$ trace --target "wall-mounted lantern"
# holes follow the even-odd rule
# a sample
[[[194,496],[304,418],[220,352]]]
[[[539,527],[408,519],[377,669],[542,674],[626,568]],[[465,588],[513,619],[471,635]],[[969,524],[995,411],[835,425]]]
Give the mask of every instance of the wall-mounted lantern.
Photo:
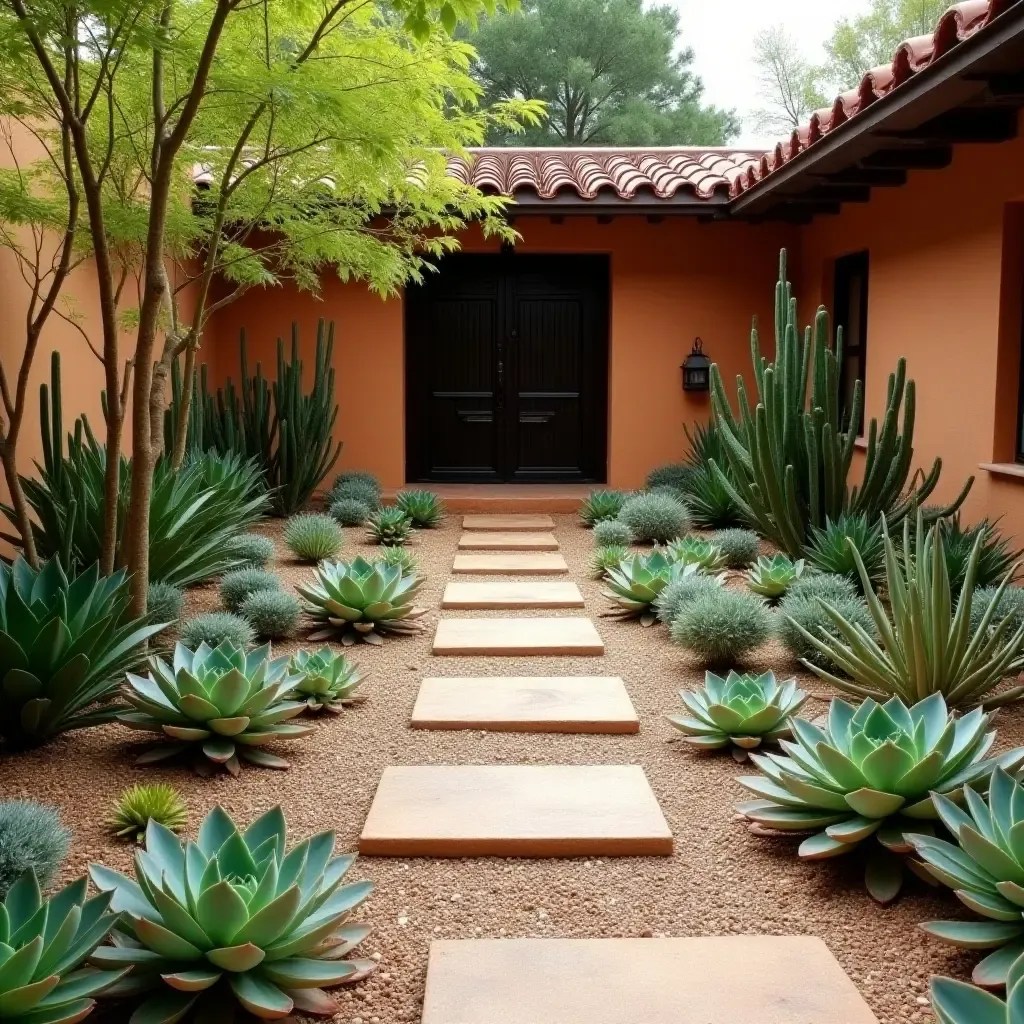
[[[710,368],[711,362],[703,351],[703,343],[700,337],[696,337],[694,342],[692,350],[681,365],[683,381],[683,389],[687,391],[708,392],[710,388]]]

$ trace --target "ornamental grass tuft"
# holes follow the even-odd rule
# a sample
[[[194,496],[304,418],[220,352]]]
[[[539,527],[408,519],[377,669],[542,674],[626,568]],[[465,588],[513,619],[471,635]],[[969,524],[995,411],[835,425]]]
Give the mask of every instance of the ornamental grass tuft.
[[[285,532],[285,541],[289,549],[300,561],[317,562],[335,555],[341,548],[343,539],[341,530],[338,524],[331,516],[318,513],[301,513],[288,519]]]
[[[710,540],[721,552],[727,566],[732,569],[744,568],[758,559],[760,551],[760,539],[755,533],[749,530],[738,528],[729,528],[716,531],[710,536]]]
[[[652,492],[633,495],[624,502],[618,518],[628,526],[637,542],[666,543],[684,535],[689,527],[689,519],[686,507],[680,499],[666,492]]]
[[[57,809],[31,800],[14,799],[0,801],[0,900],[5,899],[12,886],[26,871],[32,870],[43,887],[48,886],[55,876],[68,852],[72,833],[64,826]]]
[[[179,831],[186,825],[188,817],[186,805],[177,790],[168,783],[136,784],[123,791],[114,803],[106,823],[107,830],[116,837],[142,842],[149,822],[153,820],[173,832]]]
[[[294,634],[300,618],[301,610],[299,602],[293,594],[282,590],[268,590],[251,593],[240,606],[239,613],[253,628],[258,637],[265,639],[282,639],[290,637]]]
[[[773,616],[761,599],[749,593],[722,588],[710,591],[682,604],[670,627],[671,638],[679,645],[689,650],[709,667],[728,666],[742,661],[744,657],[769,639],[773,631]]]
[[[595,545],[601,547],[614,546],[629,547],[633,542],[633,534],[629,526],[620,520],[614,519],[605,519],[596,523],[593,528],[593,537]]]
[[[263,535],[249,532],[236,536],[228,543],[229,551],[245,565],[251,565],[262,569],[275,557],[276,549],[272,539]]]

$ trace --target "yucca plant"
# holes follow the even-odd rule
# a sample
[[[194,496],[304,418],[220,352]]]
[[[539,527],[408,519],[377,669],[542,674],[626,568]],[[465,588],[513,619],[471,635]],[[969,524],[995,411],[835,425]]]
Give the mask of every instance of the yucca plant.
[[[642,625],[650,626],[657,620],[651,605],[662,589],[672,581],[697,572],[697,565],[685,565],[668,558],[662,551],[656,550],[648,554],[635,554],[622,559],[617,566],[610,567],[606,573],[607,589],[601,593],[616,607],[608,614],[623,618],[639,618]]]
[[[666,549],[668,557],[672,560],[687,565],[691,564],[711,574],[727,567],[728,559],[718,547],[710,541],[696,535],[688,535],[669,542]]]
[[[682,690],[679,694],[690,715],[668,715],[669,722],[683,733],[686,742],[705,749],[719,749],[731,745],[736,760],[747,760],[747,751],[757,748],[763,743],[792,737],[790,718],[796,715],[809,697],[792,679],[780,685],[771,670],[758,674],[729,671],[725,679],[708,670],[703,687],[694,692]]]
[[[428,490],[413,489],[397,492],[395,500],[396,506],[404,512],[414,527],[423,528],[433,528],[443,519],[446,513],[446,509],[444,504],[436,493]]]
[[[125,697],[135,710],[118,715],[121,722],[131,728],[158,733],[171,742],[161,743],[140,755],[136,763],[149,764],[182,754],[190,754],[196,771],[204,775],[220,765],[236,776],[240,769],[240,759],[261,767],[288,768],[288,762],[262,748],[269,742],[299,738],[312,732],[311,727],[287,722],[302,712],[305,704],[287,698],[296,681],[288,672],[288,656],[272,658],[269,643],[248,653],[227,641],[214,648],[202,643],[194,652],[181,643],[176,644],[172,665],[155,655],[149,659],[149,674],[144,677],[129,673]]]
[[[849,853],[871,838],[877,839],[868,855],[865,879],[869,893],[881,903],[895,899],[903,880],[903,855],[912,849],[904,833],[929,831],[939,815],[931,795],[938,793],[961,801],[965,785],[984,793],[995,768],[1015,769],[1024,759],[1024,747],[985,759],[996,735],[990,727],[993,713],[977,708],[959,718],[949,712],[941,694],[937,692],[909,707],[895,696],[882,705],[869,698],[856,708],[840,698],[832,699],[827,720],[820,726],[798,718],[791,719],[795,742],[781,741],[785,754],[750,755],[763,775],[742,778],[738,781],[758,798],[736,807],[759,831],[767,829],[782,833],[813,832],[798,848],[801,859],[818,860]]]
[[[591,554],[588,564],[588,573],[592,578],[599,579],[605,576],[608,570],[619,565],[620,562],[628,556],[629,552],[627,547],[619,545],[608,545],[595,548]]]
[[[111,945],[97,948],[90,961],[107,969],[132,969],[118,993],[148,996],[132,1018],[138,1022],[173,1022],[192,1014],[202,1020],[231,1021],[237,1007],[260,1019],[280,1019],[294,1012],[331,1016],[341,1008],[323,989],[362,979],[376,967],[375,961],[344,959],[370,932],[366,925],[345,923],[372,891],[371,882],[341,884],[356,855],[334,856],[335,833],[322,831],[288,850],[286,817],[278,806],[241,831],[219,805],[202,821],[196,842],[185,842],[154,821],[148,825],[145,850],[136,853],[135,879],[98,863],[89,866],[93,883],[112,898],[111,909],[122,914]]]
[[[1009,615],[989,630],[999,603],[993,600],[977,632],[972,634],[970,619],[976,572],[983,536],[976,537],[959,598],[955,607],[944,554],[941,524],[925,529],[919,509],[912,543],[909,523],[905,522],[902,557],[898,557],[883,519],[887,590],[892,618],[875,593],[868,572],[856,547],[852,548],[868,605],[878,633],[876,640],[825,603],[825,608],[843,639],[839,640],[825,634],[815,637],[793,622],[808,642],[850,678],[843,677],[809,661],[803,663],[820,678],[848,692],[881,700],[893,694],[910,703],[938,691],[952,707],[980,702],[991,707],[1019,699],[1024,693],[1024,685],[1015,686],[997,694],[991,693],[1003,679],[1024,669],[1024,625],[1009,636]]]
[[[292,696],[304,700],[308,709],[315,712],[326,710],[335,713],[340,713],[346,704],[362,701],[366,696],[356,692],[366,676],[356,665],[349,663],[344,654],[334,652],[328,645],[314,652],[301,650],[292,656],[289,666],[289,673],[297,679]]]
[[[159,783],[150,785],[136,784],[123,791],[114,804],[106,823],[107,830],[118,838],[129,838],[141,843],[148,824],[151,818],[173,832],[180,831],[188,821],[187,808],[179,793],[169,784]]]
[[[712,461],[721,470],[728,473],[719,430],[713,422],[704,424],[698,423],[691,429],[683,425],[690,447],[685,464],[691,471],[680,483],[694,525],[705,528],[715,529],[742,525],[744,521],[737,504],[715,470]]]
[[[776,554],[772,556],[760,556],[755,564],[746,574],[747,585],[750,590],[772,601],[776,601],[786,594],[789,588],[803,573],[805,564],[802,558],[794,561],[782,554]]]
[[[579,516],[583,524],[588,527],[592,527],[601,521],[616,519],[627,497],[622,491],[614,490],[594,490],[582,502],[579,511]]]
[[[933,977],[930,982],[930,1000],[932,1010],[938,1024],[1018,1024],[1021,1019],[1021,1009],[1024,1005],[1024,957],[1010,968],[1007,980],[1007,1000],[963,982],[941,976]]]
[[[811,527],[811,538],[806,550],[806,561],[813,567],[825,573],[847,576],[860,586],[859,572],[852,551],[856,546],[870,578],[877,581],[884,573],[885,554],[882,538],[881,522],[876,521],[869,524],[866,514],[853,515],[842,513],[834,521],[827,516],[824,527]]]
[[[417,621],[426,611],[413,605],[413,599],[423,580],[416,574],[404,572],[401,566],[390,566],[369,562],[360,555],[350,562],[323,563],[315,570],[313,583],[296,585],[296,590],[306,603],[306,612],[323,627],[311,636],[312,640],[326,639],[339,634],[344,645],[351,645],[358,639],[371,644],[381,644],[385,633],[411,633],[423,628]]]
[[[26,749],[43,744],[61,732],[109,722],[124,708],[112,702],[118,691],[121,675],[144,659],[144,643],[165,626],[128,617],[129,587],[125,570],[101,578],[97,564],[69,582],[56,556],[36,572],[20,556],[10,565],[0,563],[0,735],[10,749]]]
[[[386,506],[379,509],[370,516],[367,525],[368,538],[373,543],[388,546],[397,546],[404,545],[409,538],[412,527],[412,522],[406,513],[398,506]]]

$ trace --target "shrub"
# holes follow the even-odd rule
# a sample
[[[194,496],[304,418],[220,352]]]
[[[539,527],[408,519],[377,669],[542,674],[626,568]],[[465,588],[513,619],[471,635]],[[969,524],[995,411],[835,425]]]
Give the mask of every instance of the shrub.
[[[145,834],[149,821],[152,820],[171,831],[179,831],[187,822],[187,808],[179,793],[168,783],[136,784],[123,791],[113,805],[106,823],[108,831],[120,838],[130,838],[141,842]]]
[[[633,543],[633,534],[629,527],[619,519],[603,519],[595,524],[593,530],[594,542],[596,546],[616,546],[627,547]]]
[[[445,505],[436,493],[428,490],[414,490],[400,491],[396,496],[395,503],[397,507],[403,511],[415,527],[426,528],[433,528],[443,519],[446,513]]]
[[[343,498],[356,500],[367,506],[371,513],[377,510],[381,504],[381,496],[379,486],[360,479],[352,479],[335,484],[328,493],[328,506]]]
[[[792,586],[780,604],[776,625],[778,635],[783,645],[796,660],[809,662],[830,671],[838,671],[838,666],[826,655],[812,645],[801,632],[801,628],[815,637],[827,636],[842,643],[842,635],[821,602],[825,601],[848,622],[863,629],[872,637],[877,635],[874,623],[866,603],[858,594],[821,595],[821,601],[817,596],[794,595]]]
[[[745,568],[759,557],[760,551],[760,540],[756,534],[749,530],[738,528],[731,528],[715,531],[710,539],[713,544],[718,547],[726,561],[728,567],[734,569]]]
[[[581,504],[579,514],[581,520],[585,526],[594,526],[603,520],[616,519],[626,498],[622,491],[601,489],[592,491]]]
[[[722,588],[723,582],[721,578],[697,573],[670,582],[658,595],[653,602],[653,607],[660,622],[669,625],[677,615],[682,606],[698,597],[716,593]]]
[[[629,527],[637,541],[665,543],[684,534],[690,525],[685,505],[678,499],[667,493],[656,492],[635,495],[626,500],[618,518]]]
[[[597,546],[592,553],[588,565],[588,573],[593,578],[602,578],[609,569],[615,567],[629,554],[629,550],[625,547],[617,545]]]
[[[368,520],[371,514],[371,509],[365,502],[357,498],[340,496],[334,499],[329,505],[329,513],[341,526],[348,527],[361,526]]]
[[[314,562],[333,556],[341,548],[343,539],[341,531],[335,520],[328,515],[313,513],[301,513],[289,519],[285,532],[285,541],[289,549],[299,560]]]
[[[695,424],[692,430],[683,426],[691,448],[684,463],[692,469],[684,484],[683,495],[693,523],[697,526],[710,529],[737,526],[743,523],[740,511],[723,479],[731,480],[719,430],[712,421],[706,424]],[[711,467],[712,460],[717,468]]]
[[[694,471],[692,467],[684,463],[675,463],[657,467],[649,472],[645,481],[646,488],[652,491],[662,489],[680,492],[685,492]]]
[[[216,647],[224,641],[243,648],[251,646],[256,638],[252,627],[246,620],[235,614],[227,612],[207,612],[196,616],[184,623],[180,630],[181,642],[186,646],[194,649],[205,643],[211,647]]]
[[[152,623],[173,623],[179,618],[184,602],[184,593],[181,589],[169,584],[160,581],[150,583],[147,594],[147,616]]]
[[[255,533],[244,533],[231,539],[229,546],[230,553],[245,565],[253,565],[261,569],[275,557],[276,550],[274,542],[268,537]]]
[[[382,493],[382,487],[377,477],[368,471],[358,470],[346,470],[339,473],[332,484],[332,491],[351,486],[360,487],[370,490],[379,498]]]
[[[820,598],[827,602],[832,602],[860,597],[859,589],[848,577],[827,573],[806,573],[791,584],[786,595],[786,601],[808,598]]]
[[[16,799],[0,801],[0,899],[5,899],[12,886],[25,871],[33,869],[41,886],[48,886],[56,874],[68,851],[72,833],[63,825],[57,809],[29,800]]]
[[[381,508],[372,514],[368,522],[368,537],[371,542],[381,545],[389,546],[403,545],[409,538],[412,524],[409,518],[403,510],[397,506],[388,506]]]
[[[250,623],[259,637],[271,639],[278,639],[290,636],[294,633],[300,617],[300,607],[297,598],[292,594],[282,590],[267,590],[252,593],[244,600],[239,609],[239,614]]]
[[[750,593],[721,589],[700,595],[682,604],[670,628],[672,638],[677,643],[695,653],[707,666],[722,666],[741,661],[743,657],[766,641],[772,633],[773,617],[761,600]]]
[[[223,577],[219,589],[220,598],[225,607],[232,612],[238,612],[240,606],[250,595],[260,591],[280,590],[281,582],[278,576],[271,571],[254,567],[248,567],[231,571]]]
[[[1007,615],[1011,616],[1008,628],[1008,633],[1015,633],[1024,623],[1024,587],[1006,586],[989,623],[989,628],[995,626]],[[971,610],[971,636],[977,633],[986,611],[993,602],[999,589],[996,585],[976,590],[973,596]]]

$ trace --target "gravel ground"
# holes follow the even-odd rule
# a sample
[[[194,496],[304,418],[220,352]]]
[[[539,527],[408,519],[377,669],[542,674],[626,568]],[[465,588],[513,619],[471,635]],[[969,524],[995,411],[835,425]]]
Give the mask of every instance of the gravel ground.
[[[420,532],[413,550],[426,577],[419,602],[429,609],[423,634],[351,650],[368,672],[366,702],[338,717],[321,717],[313,736],[276,748],[293,763],[285,773],[243,765],[241,777],[196,778],[185,766],[135,768],[134,757],[145,745],[136,733],[115,725],[68,734],[40,751],[0,761],[0,793],[58,804],[75,835],[64,878],[76,877],[94,859],[125,870],[132,848],[106,837],[101,825],[111,801],[131,782],[164,780],[180,788],[190,807],[190,829],[217,802],[245,822],[280,801],[296,838],[328,827],[337,830],[340,850],[354,850],[380,774],[388,764],[642,764],[675,836],[677,852],[669,858],[579,860],[409,860],[361,858],[350,877],[373,879],[377,888],[361,912],[374,928],[361,951],[380,960],[379,972],[341,996],[345,1024],[385,1024],[419,1020],[429,942],[434,938],[513,937],[631,937],[717,935],[733,933],[810,934],[823,938],[884,1024],[931,1021],[925,996],[928,976],[939,971],[966,978],[974,959],[929,939],[915,926],[933,917],[968,916],[949,893],[936,894],[913,878],[895,906],[879,908],[862,889],[862,866],[854,856],[815,864],[797,862],[794,842],[753,838],[733,816],[732,804],[745,795],[733,779],[744,772],[727,753],[706,754],[684,746],[662,716],[681,707],[676,690],[696,685],[703,676],[696,664],[669,642],[666,629],[599,617],[605,606],[598,584],[585,576],[592,536],[571,516],[559,516],[556,531],[573,579],[579,582],[608,650],[604,658],[431,658],[429,648],[441,593],[455,552],[461,517],[451,517],[437,530]],[[421,676],[428,675],[621,675],[642,721],[639,735],[617,736],[421,731],[406,728]],[[1024,741],[1021,709],[1002,712],[999,749]],[[751,661],[791,676],[794,670],[782,651],[769,644]],[[186,614],[217,606],[215,586],[190,593]],[[310,569],[283,558],[276,566],[290,585],[306,576]],[[346,530],[346,552],[362,549],[362,531]],[[282,523],[266,526],[283,555]],[[817,693],[823,687],[804,673],[803,682]],[[810,702],[808,712],[824,711],[824,703]],[[450,614],[506,615],[501,611]]]

